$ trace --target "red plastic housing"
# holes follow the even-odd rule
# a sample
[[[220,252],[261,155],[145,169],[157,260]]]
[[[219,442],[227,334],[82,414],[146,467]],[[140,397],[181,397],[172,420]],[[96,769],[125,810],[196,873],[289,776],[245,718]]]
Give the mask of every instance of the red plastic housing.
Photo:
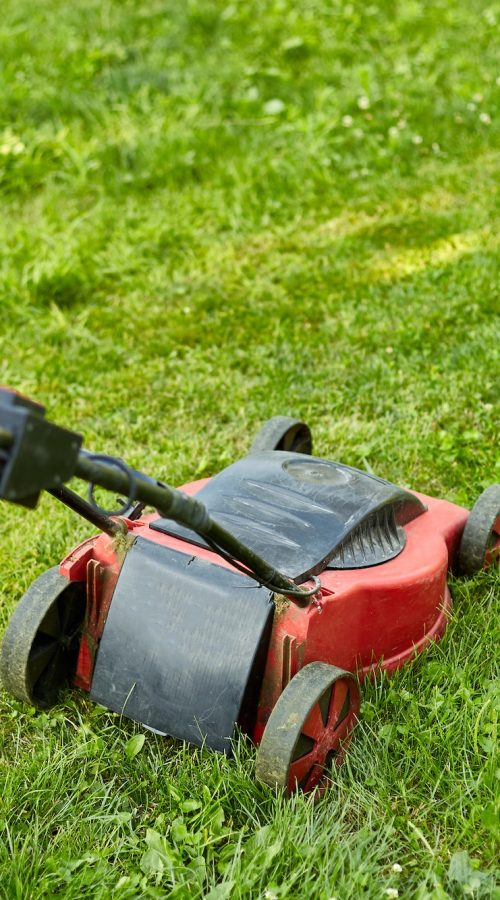
[[[447,584],[447,572],[453,565],[469,511],[451,503],[417,494],[429,510],[405,526],[407,539],[405,548],[397,557],[381,565],[355,570],[325,570],[321,575],[321,597],[304,608],[292,602],[278,599],[273,629],[252,738],[259,743],[269,715],[282,691],[300,668],[313,661],[322,661],[357,673],[361,679],[377,668],[392,672],[444,633],[451,598]],[[82,543],[61,562],[59,571],[70,580],[87,582],[87,611],[74,684],[90,691],[95,654],[105,623],[122,560],[113,539],[104,534]],[[189,555],[200,556],[226,568],[231,566],[212,552],[149,528],[149,522],[157,517],[152,515],[133,522],[125,520],[130,531],[144,538]],[[207,481],[203,480],[183,486],[185,493],[195,494]]]

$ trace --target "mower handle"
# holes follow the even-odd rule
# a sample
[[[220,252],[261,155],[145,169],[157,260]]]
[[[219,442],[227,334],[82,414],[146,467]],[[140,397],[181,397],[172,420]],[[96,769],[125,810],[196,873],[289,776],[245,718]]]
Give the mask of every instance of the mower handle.
[[[284,593],[307,605],[312,593],[299,587],[212,519],[205,505],[195,497],[190,496],[179,490],[168,486],[131,469],[120,460],[111,457],[103,458],[81,450],[76,461],[75,476],[88,482],[91,486],[97,485],[120,494],[128,495],[127,506],[137,499],[155,508],[165,517],[175,521],[205,538],[210,547],[225,558],[242,563],[257,580],[275,591]],[[314,594],[319,589],[316,583]]]
[[[106,532],[114,535],[121,527],[93,501],[93,489],[96,485],[128,497],[124,512],[136,499],[152,506],[164,516],[173,520],[202,536],[213,550],[235,565],[242,564],[245,572],[273,591],[287,595],[301,605],[306,605],[319,588],[317,579],[313,590],[306,590],[277,570],[212,519],[205,505],[197,499],[132,469],[119,459],[93,454],[81,449],[82,436],[44,420],[44,408],[10,390],[0,389],[0,498],[32,508],[36,506],[40,492],[45,489]],[[88,504],[63,485],[74,475],[90,484]]]

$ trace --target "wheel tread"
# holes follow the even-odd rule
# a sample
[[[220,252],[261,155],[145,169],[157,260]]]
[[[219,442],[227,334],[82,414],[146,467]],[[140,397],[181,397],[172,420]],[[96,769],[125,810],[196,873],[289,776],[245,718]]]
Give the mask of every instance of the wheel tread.
[[[275,416],[265,422],[255,437],[250,452],[255,452],[285,449],[310,455],[312,452],[312,436],[308,425],[301,421],[289,416]]]
[[[462,536],[458,557],[458,567],[460,574],[471,576],[483,569],[490,540],[496,521],[500,514],[500,484],[492,484],[481,494],[472,509],[467,520]]]

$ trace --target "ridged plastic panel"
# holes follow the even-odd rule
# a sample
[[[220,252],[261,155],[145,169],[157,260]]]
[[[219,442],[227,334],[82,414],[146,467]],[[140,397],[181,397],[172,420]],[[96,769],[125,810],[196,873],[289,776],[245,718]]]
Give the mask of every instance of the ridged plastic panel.
[[[336,568],[354,568],[379,564],[397,555],[404,548],[405,534],[401,526],[425,511],[424,505],[413,494],[371,474],[328,460],[282,451],[267,451],[252,454],[225,469],[200,490],[197,496],[207,507],[213,519],[276,568],[300,583],[330,565]],[[203,546],[205,542],[198,535],[168,519],[160,518],[149,527]]]

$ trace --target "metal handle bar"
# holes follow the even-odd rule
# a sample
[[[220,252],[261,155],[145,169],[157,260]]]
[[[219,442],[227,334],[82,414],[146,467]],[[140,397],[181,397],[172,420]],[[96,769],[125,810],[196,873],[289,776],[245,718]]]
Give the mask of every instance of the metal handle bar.
[[[89,483],[144,502],[158,510],[162,515],[175,521],[205,538],[210,547],[238,567],[240,562],[248,574],[272,590],[287,595],[300,605],[307,605],[311,597],[318,592],[320,585],[318,579],[314,579],[313,589],[303,589],[285,575],[277,570],[212,519],[204,504],[181,491],[155,481],[130,468],[120,460],[115,460],[111,457],[99,457],[81,449],[77,456],[73,474]],[[60,484],[46,486],[47,490],[84,516],[90,518],[83,510],[84,501],[79,505],[74,494]],[[9,449],[14,441],[14,434],[0,427],[0,448]],[[94,509],[101,520],[93,523],[109,533],[115,530],[111,527],[102,527],[110,524],[110,520],[94,504]]]
[[[290,579],[277,570],[211,518],[207,508],[199,500],[167,485],[156,483],[151,479],[144,480],[122,463],[113,464],[112,459],[106,462],[81,449],[78,457],[74,476],[120,494],[129,495],[133,486],[133,498],[140,500],[157,509],[162,515],[175,521],[205,538],[214,549],[224,551],[228,556],[241,563],[263,584],[306,604],[312,592],[301,588]],[[318,589],[317,583],[313,589],[316,593]]]

